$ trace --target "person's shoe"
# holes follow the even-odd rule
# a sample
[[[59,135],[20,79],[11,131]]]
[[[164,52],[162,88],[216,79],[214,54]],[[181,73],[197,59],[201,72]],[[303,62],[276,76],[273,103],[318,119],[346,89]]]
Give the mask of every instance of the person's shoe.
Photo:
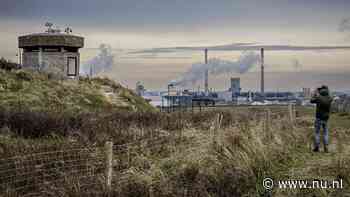
[[[315,147],[313,150],[313,152],[319,152],[319,147]]]
[[[328,147],[328,145],[324,145],[324,152],[327,153],[329,152]]]

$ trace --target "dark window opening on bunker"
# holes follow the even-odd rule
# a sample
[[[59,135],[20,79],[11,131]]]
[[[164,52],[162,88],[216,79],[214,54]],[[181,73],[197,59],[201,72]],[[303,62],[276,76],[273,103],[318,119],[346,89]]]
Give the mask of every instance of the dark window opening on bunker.
[[[78,72],[77,74],[77,58],[75,57],[68,57],[67,62],[67,75],[70,76],[77,76]]]

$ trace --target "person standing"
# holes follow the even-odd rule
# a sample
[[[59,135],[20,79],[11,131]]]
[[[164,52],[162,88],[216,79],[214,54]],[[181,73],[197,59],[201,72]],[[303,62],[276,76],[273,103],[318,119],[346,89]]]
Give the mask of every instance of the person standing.
[[[322,86],[316,90],[310,101],[312,103],[316,104],[316,112],[315,117],[316,115],[315,124],[315,143],[313,151],[315,152],[319,152],[320,142],[320,131],[322,127],[323,133],[323,138],[324,152],[328,152],[328,142],[329,134],[328,127],[327,123],[330,116],[331,104],[333,99],[330,95],[329,90],[327,86],[324,85]]]

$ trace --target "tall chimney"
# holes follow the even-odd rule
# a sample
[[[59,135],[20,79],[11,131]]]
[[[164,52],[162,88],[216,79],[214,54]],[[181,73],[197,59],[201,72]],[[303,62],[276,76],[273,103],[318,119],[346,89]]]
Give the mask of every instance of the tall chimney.
[[[264,97],[264,84],[265,86],[264,81],[264,48],[261,48],[261,85],[260,83],[261,89],[261,93]]]
[[[208,81],[208,69],[206,69],[205,72],[204,81],[205,93],[208,93],[209,92]],[[208,50],[206,47],[205,52],[205,64],[209,63],[208,62]]]

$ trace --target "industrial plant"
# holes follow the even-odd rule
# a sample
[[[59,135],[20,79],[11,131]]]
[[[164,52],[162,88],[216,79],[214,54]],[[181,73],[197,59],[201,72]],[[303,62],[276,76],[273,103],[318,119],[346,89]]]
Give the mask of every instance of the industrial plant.
[[[265,91],[264,48],[261,48],[259,61],[260,63],[260,75],[256,79],[260,79],[260,91],[256,91],[244,90],[241,85],[241,78],[237,76],[233,76],[228,79],[230,83],[229,89],[222,91],[214,91],[210,88],[209,77],[209,72],[207,66],[203,72],[203,89],[194,90],[184,89],[175,82],[170,82],[167,87],[166,91],[156,93],[154,92],[145,91],[144,87],[139,81],[136,89],[137,94],[144,97],[154,105],[163,110],[169,111],[169,109],[174,109],[178,108],[183,109],[187,109],[197,107],[213,107],[237,105],[278,105],[291,104],[289,103],[307,105],[311,94],[310,88],[303,88],[301,92],[275,91]],[[204,63],[208,65],[208,49],[204,49]],[[155,101],[156,96],[161,98],[160,102]]]

